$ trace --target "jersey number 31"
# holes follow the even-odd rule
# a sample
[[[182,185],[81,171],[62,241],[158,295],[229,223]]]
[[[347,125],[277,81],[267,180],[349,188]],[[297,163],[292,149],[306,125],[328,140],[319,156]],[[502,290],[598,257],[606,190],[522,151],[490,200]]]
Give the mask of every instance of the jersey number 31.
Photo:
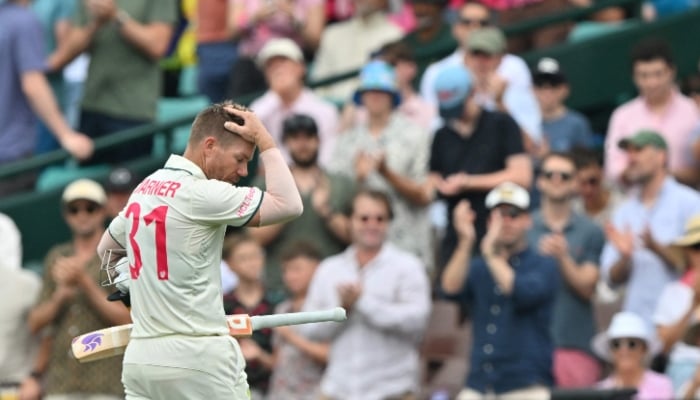
[[[169,273],[166,246],[166,217],[168,210],[168,206],[158,206],[149,213],[143,216],[143,220],[148,227],[155,222],[155,244],[156,254],[157,276],[159,280],[168,280]],[[141,248],[135,238],[141,222],[141,205],[138,203],[132,203],[128,206],[125,216],[132,219],[131,229],[129,233],[129,239],[134,257],[134,264],[129,266],[132,280],[139,277],[142,266]]]

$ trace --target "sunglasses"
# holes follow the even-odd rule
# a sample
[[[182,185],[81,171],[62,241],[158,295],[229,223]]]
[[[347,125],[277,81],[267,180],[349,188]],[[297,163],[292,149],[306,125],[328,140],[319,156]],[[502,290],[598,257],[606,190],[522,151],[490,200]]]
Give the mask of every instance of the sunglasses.
[[[524,210],[514,207],[501,207],[497,209],[502,217],[507,217],[513,219],[517,218],[523,214],[524,214]]]
[[[696,251],[700,251],[700,243],[696,243],[689,246],[687,247],[690,249]]]
[[[580,182],[583,185],[593,186],[597,186],[599,185],[601,180],[599,178],[595,177],[589,177],[591,178],[581,179]]]
[[[82,206],[72,205],[68,205],[66,208],[66,212],[71,215],[76,215],[82,211],[83,211],[89,214],[93,214],[94,213],[100,209],[100,206],[99,206],[95,204],[87,204],[89,205]]]
[[[298,115],[293,115],[285,119],[283,122],[282,130],[285,134],[290,135],[298,133],[317,134],[318,132],[318,128],[316,123],[314,119],[307,115],[296,114]]]
[[[490,25],[490,21],[487,19],[475,19],[460,17],[458,20],[459,23],[463,25],[477,25],[481,27],[485,27]]]
[[[367,215],[359,215],[358,218],[362,223],[366,223],[370,221],[371,220],[377,223],[383,223],[389,220],[388,219],[387,217],[383,215],[373,215],[375,216]]]
[[[547,180],[551,180],[556,176],[557,176],[563,181],[568,181],[572,179],[573,178],[573,174],[571,173],[559,171],[543,171],[542,174]]]
[[[624,339],[614,339],[610,341],[610,348],[613,350],[618,350],[624,346],[630,350],[634,350],[643,347],[644,343],[642,340],[638,339],[630,338],[626,338],[628,339],[622,338]]]

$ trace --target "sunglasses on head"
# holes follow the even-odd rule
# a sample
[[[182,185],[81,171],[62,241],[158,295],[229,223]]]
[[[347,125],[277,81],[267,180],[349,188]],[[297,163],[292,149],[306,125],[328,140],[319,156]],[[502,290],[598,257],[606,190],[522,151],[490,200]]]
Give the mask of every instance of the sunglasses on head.
[[[370,221],[370,220],[375,222],[378,223],[383,223],[389,220],[388,219],[387,217],[383,215],[373,215],[375,216],[369,215],[359,215],[358,218],[361,222],[366,223]]]
[[[459,23],[463,25],[477,25],[481,27],[485,27],[490,25],[490,21],[487,19],[476,19],[460,17],[459,19]]]
[[[610,348],[613,350],[618,350],[624,346],[625,347],[631,350],[634,350],[643,347],[644,343],[642,340],[633,338],[623,338],[619,339],[614,339],[610,341]]]
[[[573,174],[568,172],[556,171],[543,171],[542,174],[547,180],[551,180],[556,176],[557,176],[563,181],[568,181],[572,179],[573,178]]]
[[[66,206],[66,212],[71,215],[75,215],[83,211],[89,214],[93,214],[94,213],[100,209],[100,206],[91,203],[83,206],[74,205],[70,205]]]

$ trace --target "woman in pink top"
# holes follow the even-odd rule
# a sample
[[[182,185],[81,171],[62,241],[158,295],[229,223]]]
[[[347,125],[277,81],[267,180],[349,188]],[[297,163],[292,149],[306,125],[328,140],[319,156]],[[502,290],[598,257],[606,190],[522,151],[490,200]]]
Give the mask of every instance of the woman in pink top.
[[[304,51],[313,53],[319,45],[321,34],[325,25],[324,1],[320,0],[233,0],[233,5],[231,26],[233,27],[235,35],[239,38],[240,54],[248,56],[255,56],[270,38],[289,38],[295,41]]]
[[[674,399],[674,392],[670,378],[647,369],[647,363],[659,349],[658,343],[654,341],[645,321],[635,313],[629,312],[620,312],[615,315],[607,331],[596,336],[593,341],[593,350],[602,358],[612,363],[613,368],[611,375],[596,386],[603,389],[637,388],[637,393],[634,400],[651,400]]]
[[[325,6],[323,0],[232,0],[232,7],[229,23],[234,35],[238,40],[240,57],[233,68],[228,97],[233,98],[240,96],[263,91],[266,87],[264,76],[254,61],[257,54],[270,39],[277,38],[288,38],[294,40],[308,57],[316,51],[320,41],[321,34],[325,26]]]

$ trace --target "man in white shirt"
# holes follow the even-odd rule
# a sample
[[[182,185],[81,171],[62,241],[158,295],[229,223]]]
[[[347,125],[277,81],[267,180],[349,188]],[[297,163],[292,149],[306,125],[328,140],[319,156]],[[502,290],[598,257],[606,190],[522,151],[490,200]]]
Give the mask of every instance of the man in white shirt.
[[[342,305],[348,312],[348,321],[343,324],[315,324],[304,326],[304,335],[315,339],[332,341],[327,367],[321,385],[322,399],[364,400],[415,399],[417,395],[420,369],[419,364],[418,343],[426,327],[430,306],[430,289],[425,269],[417,257],[386,242],[388,228],[392,215],[390,199],[382,191],[364,190],[357,193],[353,200],[350,220],[350,230],[353,243],[346,251],[326,259],[319,265],[308,292],[304,310],[315,310]]]
[[[505,53],[505,40],[501,51],[498,55],[494,73],[492,75],[499,78],[505,86],[502,99],[505,110],[514,118],[522,130],[532,142],[539,143],[542,134],[541,129],[541,114],[533,91],[531,74],[527,65],[522,58],[512,54]],[[434,88],[436,79],[440,71],[448,67],[462,64],[472,69],[467,62],[470,37],[475,31],[491,26],[491,18],[489,10],[483,5],[475,2],[467,2],[460,9],[452,31],[460,46],[453,54],[433,64],[425,71],[420,84],[420,94],[428,102],[437,106],[438,101],[436,92]],[[480,105],[492,110],[496,106],[490,98],[483,96],[479,99]],[[476,71],[472,71],[475,75],[478,82],[478,75]]]
[[[164,167],[147,177],[133,192],[125,209],[113,220],[98,247],[99,255],[108,249],[125,249],[129,261],[133,330],[124,358],[123,380],[127,399],[189,399],[248,398],[249,392],[244,370],[245,362],[237,342],[229,336],[221,298],[220,260],[226,226],[259,226],[282,222],[301,215],[303,207],[292,176],[273,139],[254,113],[242,107],[226,103],[212,105],[200,113],[195,120],[184,156],[171,155]],[[234,184],[247,174],[247,164],[253,156],[257,145],[265,170],[266,191],[251,187],[238,187]]]

